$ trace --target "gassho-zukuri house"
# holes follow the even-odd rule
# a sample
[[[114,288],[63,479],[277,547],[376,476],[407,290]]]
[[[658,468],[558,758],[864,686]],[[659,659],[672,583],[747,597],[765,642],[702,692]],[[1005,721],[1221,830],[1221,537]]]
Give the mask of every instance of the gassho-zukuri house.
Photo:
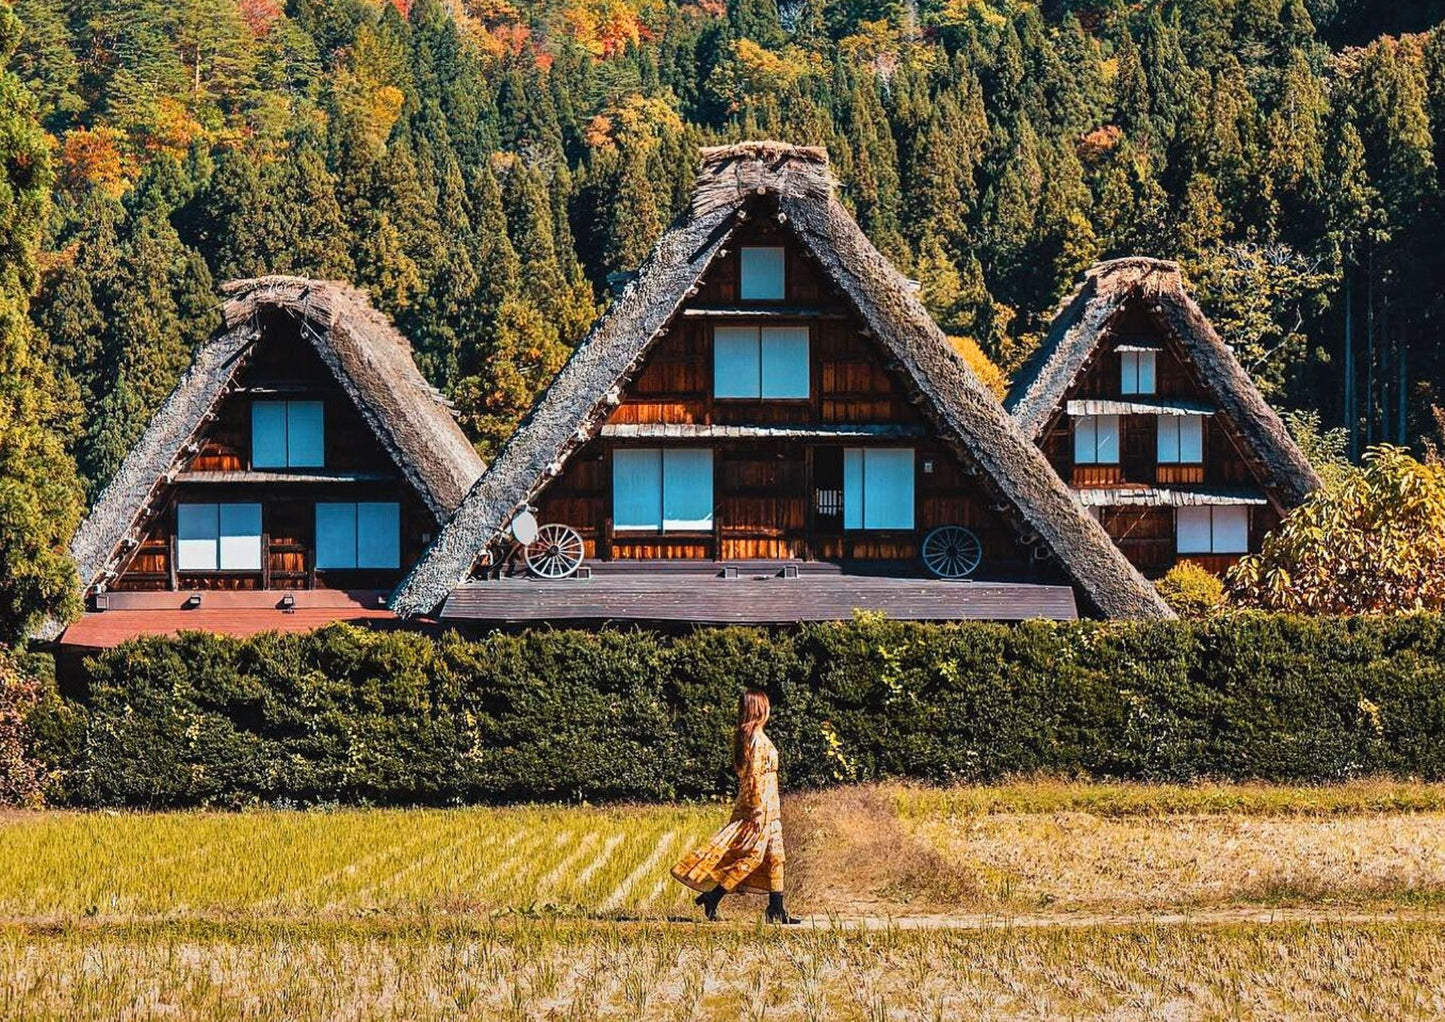
[[[226,284],[225,326],[203,346],[73,540],[88,612],[63,634],[61,652],[103,648],[140,634],[306,630],[336,620],[394,627],[624,622],[773,624],[849,618],[857,609],[928,620],[1169,616],[1146,576],[1188,556],[1216,569],[1257,545],[1259,535],[1318,484],[1306,460],[1187,294],[1174,264],[1132,259],[1092,270],[1010,395],[1006,411],[956,354],[899,272],[869,243],[839,201],[825,150],[757,141],[703,150],[694,197],[489,467],[483,465],[439,394],[420,375],[406,340],[351,286],[283,276]]]
[[[916,620],[1166,616],[1167,607],[953,350],[900,273],[872,246],[838,200],[825,150],[761,142],[705,149],[690,209],[669,229],[394,593],[391,606],[402,617],[436,616],[448,625],[632,620],[764,624],[847,618],[858,608]]]
[[[1281,421],[1186,290],[1177,263],[1129,257],[1095,266],[1057,317],[1044,343],[1018,374],[1004,404],[1024,433],[1042,447],[1052,465],[1134,565],[1149,575],[1159,575],[1186,559],[1217,573],[1259,548],[1265,534],[1319,486],[1319,479]]]
[[[485,466],[439,395],[427,384],[413,361],[409,342],[354,288],[287,277],[270,277],[225,285],[224,326],[198,350],[191,365],[99,498],[72,542],[88,612],[63,633],[61,650],[105,648],[135,636],[192,629],[234,634],[307,630],[335,620],[395,624],[386,597],[461,502]]]

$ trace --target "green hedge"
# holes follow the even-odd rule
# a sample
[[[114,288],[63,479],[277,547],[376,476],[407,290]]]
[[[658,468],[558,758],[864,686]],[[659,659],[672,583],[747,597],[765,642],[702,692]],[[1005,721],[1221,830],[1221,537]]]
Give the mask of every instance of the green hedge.
[[[31,717],[36,754],[54,773],[52,800],[80,806],[167,806],[352,803],[431,804],[532,799],[665,799],[723,794],[731,790],[727,743],[737,693],[744,683],[765,686],[776,699],[774,734],[792,788],[898,776],[943,782],[1043,771],[1138,779],[1243,778],[1324,782],[1373,772],[1445,778],[1445,619],[1435,615],[1336,620],[1244,615],[1200,623],[968,625],[915,625],[869,619],[778,633],[729,628],[669,637],[647,632],[544,631],[471,640],[331,627],[312,634],[234,640],[196,634],[129,644],[91,660],[85,704],[52,696]]]

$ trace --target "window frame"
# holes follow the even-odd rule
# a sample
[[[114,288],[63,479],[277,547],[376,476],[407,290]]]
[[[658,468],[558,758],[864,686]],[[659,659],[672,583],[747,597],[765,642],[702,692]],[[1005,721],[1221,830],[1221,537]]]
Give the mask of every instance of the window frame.
[[[400,501],[374,500],[322,500],[314,502],[312,515],[313,531],[312,558],[315,571],[397,571],[402,567],[402,517]],[[362,564],[362,507],[394,509],[395,525],[395,563],[379,564],[372,563]],[[351,535],[352,555],[350,564],[321,564],[320,527],[319,517],[323,508],[351,508]]]
[[[266,471],[295,468],[304,469],[326,467],[326,402],[320,398],[274,399],[268,398],[251,402],[250,435],[250,463],[252,468]],[[258,414],[261,408],[280,409],[281,441],[284,458],[280,463],[262,462],[257,458]],[[301,461],[294,456],[292,443],[293,411],[303,408],[315,409],[316,421],[319,431],[317,446],[319,453],[316,461]]]
[[[716,451],[711,447],[688,446],[684,447],[619,447],[613,449],[610,479],[609,509],[613,532],[629,536],[646,535],[662,535],[679,536],[711,534],[716,526]],[[619,468],[618,455],[627,457],[655,456],[657,476],[655,524],[618,524]],[[667,491],[669,455],[695,457],[701,453],[706,453],[707,471],[700,477],[707,479],[707,518],[669,518]],[[684,523],[669,527],[668,521]]]
[[[262,572],[266,553],[264,504],[254,501],[178,501],[176,505],[174,532],[175,547],[174,554],[177,574],[255,574]],[[195,537],[188,539],[182,536],[182,509],[197,510],[211,508],[214,525],[214,537]],[[223,555],[227,539],[255,540],[255,565],[228,566]],[[183,552],[182,543],[208,543],[213,549],[212,565],[203,567],[187,567],[182,564]],[[255,515],[255,532],[226,532],[224,524],[224,508],[235,512],[243,509]]]
[[[779,303],[787,300],[788,286],[787,248],[783,245],[741,245],[738,251],[738,299],[743,302],[762,302]],[[779,294],[762,296],[748,294],[748,253],[763,252],[777,253],[778,285]]]
[[[1073,465],[1118,466],[1122,464],[1121,436],[1121,415],[1086,415],[1072,416],[1070,439]],[[1098,425],[1103,420],[1113,421],[1113,460],[1101,460],[1099,456]],[[1080,453],[1080,438],[1081,432],[1086,422],[1093,437],[1091,444],[1092,456],[1088,458],[1081,458]]]
[[[1207,415],[1169,415],[1161,414],[1156,416],[1156,464],[1172,466],[1203,466],[1206,460],[1205,441],[1206,435],[1205,422]],[[1198,433],[1198,460],[1185,460],[1183,456],[1184,452],[1184,431],[1183,426],[1186,421],[1197,423]],[[1174,458],[1165,457],[1165,447],[1166,421],[1173,429],[1174,436],[1173,440]]]
[[[907,532],[916,530],[918,517],[917,498],[918,451],[916,447],[845,447],[843,452],[842,519],[844,533],[865,532]],[[909,467],[908,479],[907,524],[871,524],[869,519],[868,480],[870,459],[884,454],[906,455]],[[848,483],[853,471],[849,460],[857,456],[857,472],[861,485],[857,498],[851,496],[855,488]],[[852,513],[856,499],[856,519]],[[855,520],[860,524],[850,524],[850,520]]]
[[[1151,350],[1120,351],[1120,393],[1124,396],[1151,396],[1158,394],[1158,368],[1157,351]],[[1148,378],[1150,385],[1147,390],[1140,385],[1142,365],[1146,359],[1149,367]]]
[[[1250,542],[1250,510],[1248,505],[1207,505],[1175,508],[1175,521],[1174,540],[1176,556],[1185,557],[1197,555],[1239,556],[1248,554]],[[1180,519],[1187,514],[1207,514],[1210,534],[1209,549],[1184,549],[1180,542]],[[1216,520],[1220,513],[1241,514],[1243,518],[1243,541],[1240,549],[1219,549],[1218,537],[1221,529]]]
[[[712,398],[716,401],[810,402],[813,397],[812,346],[812,328],[806,325],[715,324],[712,331]],[[774,344],[785,341],[795,344],[801,339],[803,350],[805,371],[803,378],[807,392],[803,394],[768,395],[767,352],[770,330],[773,334],[771,339]],[[726,338],[728,344],[746,343],[741,336],[750,332],[755,355],[750,364],[757,367],[757,385],[747,393],[719,393],[719,371],[720,335],[729,334],[734,335]]]

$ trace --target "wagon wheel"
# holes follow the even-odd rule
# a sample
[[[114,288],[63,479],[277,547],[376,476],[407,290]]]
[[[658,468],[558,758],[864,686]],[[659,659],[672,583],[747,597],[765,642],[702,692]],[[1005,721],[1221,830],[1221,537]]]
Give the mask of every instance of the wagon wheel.
[[[584,547],[582,538],[576,530],[561,524],[547,524],[539,527],[535,538],[525,546],[524,554],[529,570],[538,577],[548,579],[560,579],[570,577],[581,564],[584,556]]]
[[[975,534],[963,526],[945,525],[934,529],[926,535],[922,547],[922,555],[925,565],[935,576],[945,579],[963,579],[972,574],[980,565],[982,558],[982,546]]]

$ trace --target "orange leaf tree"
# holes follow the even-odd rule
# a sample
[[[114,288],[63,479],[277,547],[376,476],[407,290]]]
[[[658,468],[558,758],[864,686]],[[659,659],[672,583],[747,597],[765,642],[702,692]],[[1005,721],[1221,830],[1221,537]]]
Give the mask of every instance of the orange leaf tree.
[[[1381,445],[1367,452],[1363,469],[1349,473],[1313,495],[1266,538],[1260,553],[1243,559],[1227,576],[1232,594],[1241,603],[1279,611],[1319,613],[1383,613],[1413,610],[1445,611],[1445,466],[1435,461],[1420,463],[1403,448]]]

